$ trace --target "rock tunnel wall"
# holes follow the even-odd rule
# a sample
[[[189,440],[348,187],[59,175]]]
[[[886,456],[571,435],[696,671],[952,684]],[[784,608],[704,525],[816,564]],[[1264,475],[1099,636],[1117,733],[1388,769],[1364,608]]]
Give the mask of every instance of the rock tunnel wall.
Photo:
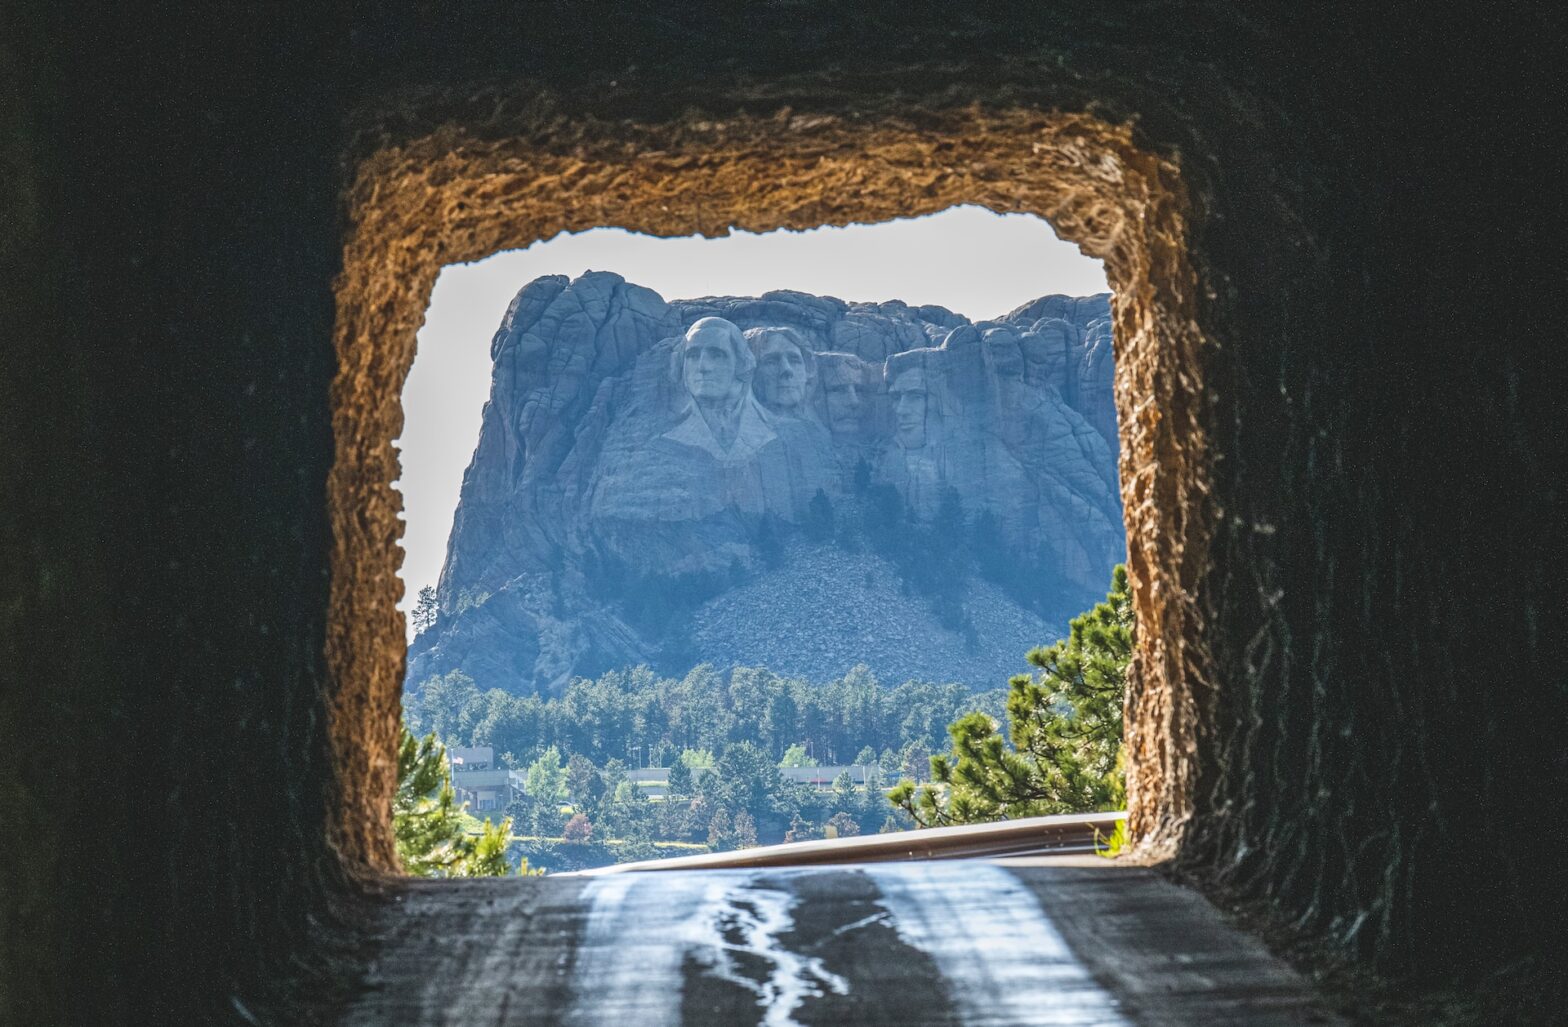
[[[1562,495],[1561,349],[1545,345],[1562,266],[1533,254],[1562,227],[1539,148],[1562,127],[1546,74],[1563,25],[1525,5],[1493,10],[1484,25],[1363,12],[1331,21],[1254,5],[1056,5],[1049,14],[846,16],[827,4],[791,3],[736,16],[698,6],[591,21],[533,11],[285,15],[260,9],[214,22],[172,5],[152,14],[6,8],[0,18],[0,307],[6,322],[0,390],[0,676],[0,1021],[243,1019],[291,990],[342,982],[356,896],[392,861],[384,815],[402,636],[394,606],[396,396],[438,267],[567,229],[609,224],[680,234],[874,220],[969,202],[1042,213],[1110,266],[1116,286],[1124,492],[1142,638],[1130,726],[1139,834],[1216,893],[1253,901],[1306,936],[1400,974],[1483,973],[1562,935],[1564,878],[1547,853],[1562,840],[1567,692],[1559,662]],[[1508,55],[1486,75],[1448,57],[1461,40],[1465,53]],[[1079,185],[1048,196],[1028,181]]]
[[[605,224],[656,234],[721,234],[731,225],[752,231],[881,220],[969,203],[1044,216],[1106,263],[1113,290],[1130,564],[1141,615],[1164,626],[1139,655],[1145,689],[1140,821],[1151,836],[1175,828],[1185,794],[1182,726],[1199,671],[1183,661],[1199,633],[1195,607],[1206,527],[1206,464],[1198,415],[1194,279],[1184,257],[1184,197],[1175,165],[1137,149],[1127,131],[1089,117],[981,108],[971,92],[962,105],[928,98],[919,131],[897,121],[892,109],[862,109],[854,119],[837,103],[803,115],[776,96],[763,117],[740,108],[722,120],[692,116],[651,124],[610,117],[604,99],[543,95],[514,98],[518,113],[465,134],[435,133],[381,148],[363,163],[350,202],[354,217],[340,287],[339,345],[344,370],[335,384],[339,460],[330,483],[337,538],[329,657],[342,687],[335,724],[342,765],[370,768],[342,814],[347,846],[379,866],[388,861],[385,819],[365,813],[384,808],[391,790],[390,741],[397,727],[404,631],[395,603],[396,464],[391,442],[401,428],[400,390],[430,287],[442,265]]]

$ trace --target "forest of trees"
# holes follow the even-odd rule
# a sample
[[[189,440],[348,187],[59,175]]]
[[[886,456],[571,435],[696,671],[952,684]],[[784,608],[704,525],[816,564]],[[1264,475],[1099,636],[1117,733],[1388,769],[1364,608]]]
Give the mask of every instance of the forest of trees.
[[[913,681],[886,686],[862,667],[824,684],[790,679],[760,668],[736,668],[724,675],[703,664],[680,678],[663,678],[643,667],[575,681],[558,697],[514,696],[497,689],[482,693],[461,671],[430,679],[405,697],[405,716],[414,734],[432,733],[449,745],[492,745],[502,764],[526,772],[527,787],[505,811],[512,821],[512,859],[557,871],[658,856],[905,828],[914,822],[887,802],[885,790],[902,777],[927,778],[931,754],[944,746],[947,724],[975,711],[999,717],[1006,693]],[[779,766],[872,764],[869,782],[842,780],[826,791],[784,781]],[[669,800],[654,801],[627,779],[627,770],[640,766],[671,767]]]
[[[721,753],[736,742],[749,742],[777,762],[791,745],[801,744],[816,765],[851,763],[864,749],[900,768],[913,756],[922,769],[929,753],[946,746],[946,725],[976,709],[1000,718],[1007,693],[1002,689],[977,693],[961,685],[911,681],[890,687],[861,666],[834,681],[815,683],[784,677],[762,668],[735,668],[726,674],[702,664],[680,678],[662,678],[646,668],[607,672],[595,680],[578,679],[557,697],[515,696],[498,689],[482,692],[459,670],[428,680],[405,696],[405,716],[415,734],[433,732],[449,745],[490,745],[504,763],[521,769],[553,746],[565,758],[580,754],[599,767],[616,758],[631,766],[665,766],[687,749]]]
[[[493,746],[502,764],[524,772],[525,785],[505,811],[512,838],[506,858],[518,866],[562,870],[753,845],[1060,813],[1106,810],[1122,806],[1122,706],[1135,632],[1126,571],[1117,566],[1106,599],[1071,621],[1068,638],[1027,654],[1036,673],[1015,676],[1006,690],[976,693],[959,685],[916,682],[885,686],[861,666],[832,682],[814,684],[755,668],[733,668],[726,676],[703,664],[677,680],[640,668],[574,681],[560,697],[514,696],[497,689],[481,693],[461,671],[430,679],[405,697],[405,716],[413,731],[431,736],[417,747],[405,728],[401,779],[420,782],[399,790],[399,839],[419,837],[435,873],[471,874],[472,853],[453,864],[451,789],[434,778],[436,737],[449,744]],[[871,767],[863,782],[844,772],[828,790],[786,780],[779,768],[840,764]],[[667,793],[656,799],[627,775],[640,766],[669,767]],[[504,829],[485,828],[481,841],[491,858]]]
[[[628,778],[628,766],[616,758],[599,767],[579,753],[563,761],[558,749],[550,748],[527,768],[525,789],[508,806],[514,837],[509,858],[557,872],[619,862],[903,829],[913,822],[887,802],[886,787],[893,777],[873,762],[863,785],[846,771],[827,790],[783,780],[779,760],[749,742],[734,742],[717,755],[707,750],[688,750],[670,767],[668,794],[655,800]],[[860,757],[871,761],[869,748]]]

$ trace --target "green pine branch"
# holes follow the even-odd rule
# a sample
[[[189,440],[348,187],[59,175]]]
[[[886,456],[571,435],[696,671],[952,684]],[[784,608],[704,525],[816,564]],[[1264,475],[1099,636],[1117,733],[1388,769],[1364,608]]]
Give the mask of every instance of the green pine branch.
[[[921,827],[990,822],[1021,817],[1115,809],[1125,805],[1125,783],[1121,760],[1126,676],[1135,640],[1126,570],[1118,565],[1106,600],[1070,621],[1068,637],[1052,645],[1031,650],[1026,657],[1037,671],[1011,678],[1006,706],[1007,730],[984,713],[971,713],[950,724],[951,752],[930,757],[931,783],[922,785],[903,779],[889,794],[890,802],[910,815]]]

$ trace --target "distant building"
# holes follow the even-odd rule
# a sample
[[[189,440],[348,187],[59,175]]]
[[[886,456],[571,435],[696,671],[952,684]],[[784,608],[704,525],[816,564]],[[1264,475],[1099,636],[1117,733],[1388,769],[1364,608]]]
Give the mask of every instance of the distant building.
[[[779,767],[781,777],[785,782],[805,784],[819,791],[830,790],[839,776],[847,771],[856,787],[866,787],[873,778],[881,776],[881,768],[875,765],[830,765],[832,766]],[[656,798],[666,796],[669,767],[652,767],[626,771],[626,778],[640,787],[645,795]],[[716,773],[713,768],[698,768],[692,772],[694,779],[708,773]]]
[[[504,810],[511,800],[511,786],[509,772],[496,764],[493,746],[462,747],[452,746],[446,750],[452,774],[453,789],[459,802],[467,802],[470,813],[477,815]]]
[[[832,788],[836,780],[841,774],[848,773],[856,787],[865,787],[875,772],[880,774],[880,768],[873,765],[834,765],[830,766],[780,767],[780,773],[785,782],[806,784],[818,790],[827,790]]]

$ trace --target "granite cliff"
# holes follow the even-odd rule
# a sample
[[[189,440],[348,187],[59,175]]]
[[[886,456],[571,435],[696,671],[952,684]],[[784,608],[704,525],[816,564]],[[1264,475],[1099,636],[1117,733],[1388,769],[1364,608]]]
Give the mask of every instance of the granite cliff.
[[[698,662],[757,664],[808,677],[838,675],[860,661],[885,678],[919,677],[994,686],[1019,669],[1024,651],[1059,634],[1065,618],[1101,595],[1124,544],[1117,475],[1108,297],[1046,296],[993,321],[972,322],[941,307],[849,302],[791,292],[670,302],[609,272],[539,278],[517,293],[492,341],[493,378],[477,448],[465,476],[439,588],[440,616],[410,647],[409,683],[460,668],[485,688],[550,691],[575,676],[639,662],[677,673]]]

